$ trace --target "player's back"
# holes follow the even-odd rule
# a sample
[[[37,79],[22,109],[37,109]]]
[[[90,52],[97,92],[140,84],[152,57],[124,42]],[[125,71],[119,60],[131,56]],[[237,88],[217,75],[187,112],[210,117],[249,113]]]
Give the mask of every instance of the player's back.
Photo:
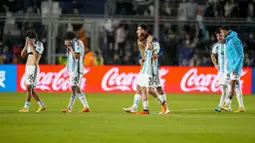
[[[67,55],[67,62],[66,67],[67,71],[72,72],[74,72],[83,73],[84,57],[85,51],[84,46],[82,41],[74,39],[76,40],[70,40],[73,49],[75,53],[77,53],[81,56],[77,59],[74,57],[73,56],[70,50],[68,50]]]
[[[233,31],[231,31],[226,38],[226,54],[228,62],[228,71],[231,72],[234,70],[239,73],[240,73],[242,68],[242,64],[244,56],[242,44],[240,40],[237,36],[237,33]]]
[[[153,50],[153,54],[158,54],[156,55],[160,56],[157,58],[153,59],[152,61],[152,65],[153,73],[157,73],[157,71],[160,65],[159,60],[160,59],[158,58],[162,56],[162,50],[159,43],[156,38],[153,38],[152,42]]]
[[[146,47],[145,50],[145,55],[144,53],[145,58],[144,62],[142,66],[142,70],[141,73],[150,75],[151,77],[152,73],[152,58],[153,50],[150,49]]]
[[[238,36],[236,32],[232,31],[231,31],[226,38],[226,52],[228,59],[234,59],[238,57],[244,57],[243,49],[242,44],[240,40],[237,36]]]

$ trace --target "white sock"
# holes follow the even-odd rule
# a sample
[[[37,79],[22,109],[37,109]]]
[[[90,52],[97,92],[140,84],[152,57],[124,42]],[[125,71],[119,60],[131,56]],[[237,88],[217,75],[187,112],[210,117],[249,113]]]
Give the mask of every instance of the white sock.
[[[227,95],[226,96],[227,92],[227,87],[223,85],[222,87],[221,85],[221,88],[222,94],[221,94],[219,106],[223,106]]]
[[[85,96],[83,93],[79,93],[81,94],[77,94],[80,100],[83,105],[84,108],[89,108],[89,106]]]
[[[236,96],[239,106],[239,108],[244,108],[243,100],[242,96],[242,92],[240,88],[237,88],[236,90],[235,88]]]
[[[45,105],[42,100],[41,100],[37,102],[39,105],[40,106],[44,106]]]
[[[68,105],[68,109],[72,109],[73,106],[76,100],[77,97],[73,92],[70,98],[69,104]]]
[[[163,101],[162,96],[157,95],[155,98],[156,100],[160,102],[160,104],[163,104],[164,103],[164,99]]]
[[[167,103],[167,97],[165,93],[159,96],[163,97],[162,98],[164,102],[165,100],[166,107],[168,111],[169,109]]]
[[[140,101],[142,96],[140,94],[136,93],[134,96],[133,104],[132,107],[134,108],[138,108],[138,105]]]
[[[226,100],[226,104],[227,106],[231,106],[232,101],[233,100],[229,98],[227,99]]]
[[[26,101],[24,107],[24,108],[29,109],[30,104],[31,103]]]
[[[144,100],[146,101],[143,101],[143,110],[148,110],[149,109],[148,106],[148,100]]]

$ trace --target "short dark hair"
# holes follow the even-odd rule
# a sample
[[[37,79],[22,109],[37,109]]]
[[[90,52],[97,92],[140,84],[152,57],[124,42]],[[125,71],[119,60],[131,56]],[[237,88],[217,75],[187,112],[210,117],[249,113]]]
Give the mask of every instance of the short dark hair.
[[[69,31],[65,33],[64,38],[66,40],[71,40],[76,37],[76,36],[75,32],[71,31]]]
[[[220,30],[219,29],[215,31],[215,34],[220,34]]]
[[[147,31],[148,30],[148,26],[145,24],[140,24],[139,27],[140,27],[144,30]]]
[[[227,30],[228,31],[232,29],[228,26],[223,26],[218,29],[219,30]]]
[[[37,33],[33,30],[29,30],[26,34],[25,36],[31,39],[36,39],[38,37]]]

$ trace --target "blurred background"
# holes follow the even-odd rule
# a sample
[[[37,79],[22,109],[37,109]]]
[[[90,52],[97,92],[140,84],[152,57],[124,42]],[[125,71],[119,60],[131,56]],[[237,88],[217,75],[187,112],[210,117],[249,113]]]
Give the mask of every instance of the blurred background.
[[[187,66],[213,66],[210,57],[210,52],[213,45],[216,41],[214,33],[220,26],[225,25],[229,26],[239,34],[239,38],[242,40],[245,53],[244,66],[249,67],[255,67],[255,27],[254,8],[255,0],[1,0],[0,17],[0,64],[18,64],[26,62],[20,57],[20,53],[25,43],[25,39],[24,35],[26,31],[32,29],[36,30],[39,36],[39,40],[43,42],[45,49],[40,64],[65,64],[66,58],[63,36],[65,32],[72,30],[77,33],[77,38],[83,41],[86,47],[85,66],[116,65],[133,65],[138,64],[137,56],[136,29],[138,24],[144,23],[149,25],[155,37],[159,40],[164,53],[162,59],[162,65]]]

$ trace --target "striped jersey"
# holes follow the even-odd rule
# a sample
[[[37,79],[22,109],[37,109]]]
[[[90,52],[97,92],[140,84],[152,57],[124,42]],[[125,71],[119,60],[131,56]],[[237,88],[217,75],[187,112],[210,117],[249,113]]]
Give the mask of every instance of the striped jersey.
[[[212,51],[212,53],[215,54],[219,55],[218,56],[218,62],[219,68],[220,68],[218,72],[225,73],[227,73],[227,62],[226,51],[226,47],[225,49],[226,45],[224,44],[217,43],[213,46]]]
[[[153,50],[153,54],[159,54],[157,55],[162,56],[162,49],[161,49],[159,44],[157,40],[156,42],[155,38],[152,42]],[[155,59],[153,59],[152,62],[152,70],[153,74],[157,74],[159,69],[160,64],[159,63],[159,58]]]
[[[79,59],[75,59],[72,54],[70,50],[68,50],[67,55],[67,59],[66,70],[69,72],[83,73],[84,56],[85,50],[84,45],[82,41],[74,39],[76,40],[70,40],[73,49],[75,53],[79,53],[80,55]]]
[[[42,54],[44,50],[43,44],[39,41],[38,41],[34,44],[36,52],[40,54]],[[27,54],[33,53],[32,52],[31,48],[29,45],[27,49]]]
[[[150,77],[152,74],[152,58],[153,50],[149,50],[146,46],[145,51],[144,55],[145,53],[144,57],[145,55],[145,60],[142,67],[141,73],[144,74],[148,74]]]

